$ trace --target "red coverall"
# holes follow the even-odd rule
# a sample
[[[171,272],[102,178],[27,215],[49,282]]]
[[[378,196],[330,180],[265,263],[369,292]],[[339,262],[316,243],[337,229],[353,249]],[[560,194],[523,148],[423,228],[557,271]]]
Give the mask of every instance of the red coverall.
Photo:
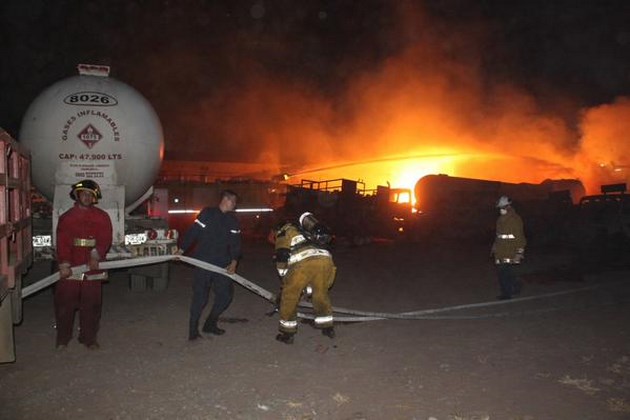
[[[87,346],[95,344],[101,315],[102,293],[102,280],[107,279],[107,272],[100,270],[94,270],[81,275],[73,273],[69,278],[57,281],[54,298],[57,334],[57,345],[67,345],[72,337],[75,310],[79,310],[80,316],[80,332],[78,340]],[[112,243],[112,225],[109,215],[103,210],[93,206],[81,208],[77,202],[74,207],[65,212],[59,219],[57,229],[57,258],[59,265],[68,264],[72,267],[89,263],[92,253],[97,253],[99,259],[103,261]]]

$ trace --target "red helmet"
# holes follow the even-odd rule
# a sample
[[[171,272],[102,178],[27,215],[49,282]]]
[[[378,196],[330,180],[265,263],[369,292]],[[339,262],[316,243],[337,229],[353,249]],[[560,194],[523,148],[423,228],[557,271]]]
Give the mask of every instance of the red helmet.
[[[82,180],[72,185],[70,195],[71,198],[76,201],[78,198],[76,193],[81,190],[85,190],[89,191],[94,195],[97,200],[100,200],[102,197],[100,186],[93,180]]]

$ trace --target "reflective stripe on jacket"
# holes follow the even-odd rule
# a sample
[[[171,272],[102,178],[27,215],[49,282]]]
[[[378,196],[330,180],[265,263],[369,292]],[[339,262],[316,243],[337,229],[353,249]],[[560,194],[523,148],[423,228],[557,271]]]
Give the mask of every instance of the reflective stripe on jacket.
[[[517,252],[525,248],[527,242],[525,237],[522,219],[511,207],[507,214],[499,216],[496,223],[496,237],[494,243],[494,257],[499,260],[512,259],[516,256]]]

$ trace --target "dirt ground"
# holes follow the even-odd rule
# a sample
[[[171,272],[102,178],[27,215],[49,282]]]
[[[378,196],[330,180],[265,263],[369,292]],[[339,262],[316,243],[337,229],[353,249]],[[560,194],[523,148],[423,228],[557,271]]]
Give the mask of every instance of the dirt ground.
[[[541,250],[530,254],[523,270],[525,285],[521,298],[552,294],[538,299],[522,299],[446,313],[440,319],[376,321],[336,324],[337,338],[331,340],[303,322],[293,346],[274,341],[279,317],[266,315],[272,304],[237,285],[234,303],[222,317],[226,335],[187,342],[187,322],[193,267],[172,262],[169,288],[164,291],[131,292],[125,271],[114,272],[104,288],[104,305],[98,351],[89,351],[74,340],[64,352],[56,352],[52,296],[49,288],[24,301],[24,323],[15,329],[18,361],[0,366],[0,418],[7,419],[463,419],[630,419],[630,272],[618,270],[575,276],[552,271],[564,258]],[[339,276],[331,293],[334,306],[372,312],[403,312],[495,301],[498,290],[487,244],[431,244],[380,242],[358,247],[338,245],[334,251]],[[278,285],[267,244],[248,243],[238,273],[268,290],[276,291]]]

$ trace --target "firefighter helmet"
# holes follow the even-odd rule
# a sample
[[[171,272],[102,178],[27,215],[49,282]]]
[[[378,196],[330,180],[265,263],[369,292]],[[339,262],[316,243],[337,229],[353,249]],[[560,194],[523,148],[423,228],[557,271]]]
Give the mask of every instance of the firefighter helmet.
[[[299,218],[299,225],[305,229],[310,230],[310,227],[314,226],[317,221],[311,212],[304,212]]]
[[[76,193],[81,190],[86,190],[91,192],[97,200],[101,200],[102,196],[100,187],[95,181],[87,179],[89,180],[83,180],[76,183],[72,185],[70,195],[71,198],[76,201],[78,198]]]
[[[307,236],[318,244],[321,245],[328,245],[332,240],[333,236],[329,228],[321,223],[315,218],[313,214],[309,212],[304,212],[299,218],[299,223],[303,231],[306,232]]]
[[[499,208],[504,208],[510,206],[512,203],[511,199],[507,196],[504,195],[500,197],[496,204],[496,207]]]

